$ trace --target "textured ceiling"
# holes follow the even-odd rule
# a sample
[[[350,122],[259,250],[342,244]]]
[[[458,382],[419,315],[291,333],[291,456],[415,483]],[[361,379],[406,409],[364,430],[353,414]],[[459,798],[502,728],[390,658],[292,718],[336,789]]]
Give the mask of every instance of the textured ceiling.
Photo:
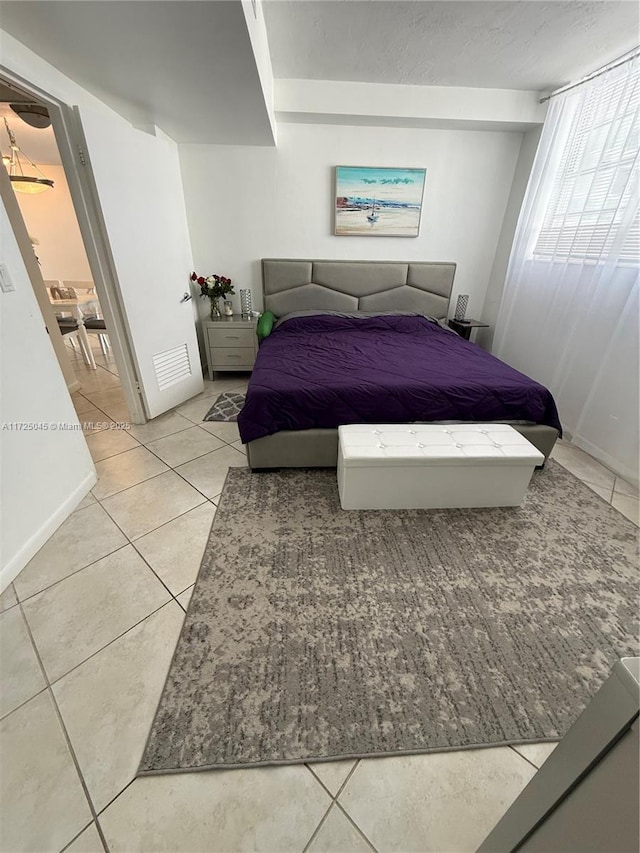
[[[506,88],[541,91],[554,88],[581,77],[633,47],[638,42],[639,8],[637,0],[552,0],[462,0],[399,2],[378,0],[267,0],[264,5],[274,77],[354,81],[378,83]]]

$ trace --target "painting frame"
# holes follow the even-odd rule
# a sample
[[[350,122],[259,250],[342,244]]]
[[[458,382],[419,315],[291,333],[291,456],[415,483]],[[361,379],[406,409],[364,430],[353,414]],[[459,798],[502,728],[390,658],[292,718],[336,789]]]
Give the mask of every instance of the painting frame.
[[[334,170],[334,203],[333,236],[400,237],[414,238],[419,237],[427,171],[426,167],[396,167],[354,166],[335,165]]]

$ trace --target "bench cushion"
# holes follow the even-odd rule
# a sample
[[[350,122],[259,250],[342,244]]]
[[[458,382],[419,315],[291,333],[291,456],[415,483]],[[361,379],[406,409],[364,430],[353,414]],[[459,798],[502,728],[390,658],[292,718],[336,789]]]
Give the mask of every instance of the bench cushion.
[[[337,476],[341,503],[344,509],[391,509],[502,506],[516,506],[521,503],[534,468],[544,462],[544,455],[510,425],[485,423],[466,424],[340,425]]]
[[[520,464],[524,461],[529,461],[534,465],[542,464],[545,458],[534,446],[509,424],[467,424],[347,425],[338,427],[339,439],[345,466],[381,467],[397,465],[401,461],[417,466],[448,465],[464,465],[473,460],[475,464]]]

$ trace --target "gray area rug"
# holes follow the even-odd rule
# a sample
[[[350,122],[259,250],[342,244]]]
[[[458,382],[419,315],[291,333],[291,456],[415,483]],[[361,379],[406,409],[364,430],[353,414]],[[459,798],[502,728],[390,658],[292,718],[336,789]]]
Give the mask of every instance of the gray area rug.
[[[237,416],[243,407],[245,400],[245,395],[231,392],[226,392],[218,396],[214,404],[204,416],[203,421],[228,422],[233,422],[237,421]]]
[[[637,531],[634,525],[553,460],[544,471],[536,472],[522,508],[409,511],[341,511],[334,470],[288,470],[266,473],[230,468],[191,602],[140,767],[142,774],[412,753],[557,739],[563,735],[598,689],[618,657],[637,654]]]

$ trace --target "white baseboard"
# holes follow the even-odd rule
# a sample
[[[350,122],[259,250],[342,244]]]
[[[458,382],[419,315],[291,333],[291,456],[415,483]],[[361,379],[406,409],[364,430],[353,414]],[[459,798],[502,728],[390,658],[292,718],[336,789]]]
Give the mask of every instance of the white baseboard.
[[[55,511],[14,556],[10,558],[9,562],[0,569],[0,593],[4,591],[20,572],[53,534],[77,507],[97,481],[97,474],[93,470],[83,480],[72,493]]]

